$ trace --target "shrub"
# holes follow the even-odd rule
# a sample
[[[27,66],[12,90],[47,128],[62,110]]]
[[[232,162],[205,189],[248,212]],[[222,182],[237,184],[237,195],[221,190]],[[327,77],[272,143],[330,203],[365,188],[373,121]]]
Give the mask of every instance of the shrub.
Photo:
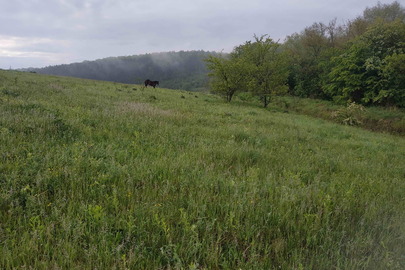
[[[352,103],[348,103],[347,107],[337,110],[332,113],[332,117],[337,120],[337,121],[346,125],[354,126],[358,126],[362,124],[362,119],[364,118],[365,114],[365,110],[364,106],[363,106],[354,102],[350,102]]]

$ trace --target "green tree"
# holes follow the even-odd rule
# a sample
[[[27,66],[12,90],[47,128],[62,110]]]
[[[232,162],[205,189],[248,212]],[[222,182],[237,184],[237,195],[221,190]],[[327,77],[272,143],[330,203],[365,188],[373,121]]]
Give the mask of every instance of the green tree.
[[[313,24],[302,31],[288,37],[282,47],[289,54],[289,76],[288,81],[289,93],[296,96],[329,99],[333,98],[347,100],[363,100],[365,104],[367,99],[373,98],[373,102],[390,103],[382,94],[365,95],[364,91],[367,84],[376,88],[385,88],[380,84],[384,81],[378,79],[379,83],[375,84],[371,81],[365,83],[364,75],[366,71],[371,75],[376,72],[375,66],[379,68],[379,76],[383,76],[382,71],[386,61],[375,61],[380,57],[368,59],[367,68],[362,65],[353,64],[353,59],[346,59],[351,56],[357,55],[360,62],[360,58],[369,58],[368,54],[373,54],[379,50],[367,51],[369,47],[378,46],[377,39],[381,39],[380,30],[374,32],[377,43],[373,44],[372,34],[365,34],[377,24],[391,23],[395,21],[405,22],[405,11],[397,1],[390,4],[378,4],[374,7],[365,9],[363,15],[342,25],[337,25],[337,18],[325,24],[321,22]],[[359,40],[367,35],[370,40],[361,46]],[[333,86],[341,89],[331,88],[329,84],[333,80]],[[383,47],[392,45],[384,43]],[[389,39],[388,34],[383,37]],[[395,33],[391,38],[396,38]],[[380,50],[385,52],[385,47]],[[345,81],[340,77],[346,77]]]
[[[248,41],[234,49],[232,56],[241,60],[245,64],[245,68],[249,71],[247,82],[249,90],[255,95],[259,96],[263,103],[263,107],[267,107],[273,95],[284,93],[288,90],[287,84],[288,74],[287,63],[285,54],[281,52],[279,44],[265,35],[260,37],[254,36],[255,40],[254,42]]]
[[[385,63],[382,67],[381,71],[383,79],[381,89],[378,93],[378,95],[374,98],[376,102],[384,103],[387,105],[396,105],[400,107],[405,107],[405,53],[399,54],[394,54],[385,58]]]
[[[346,52],[333,59],[333,67],[329,75],[330,80],[328,86],[324,89],[328,94],[344,100],[358,102],[364,104],[399,105],[404,103],[403,98],[403,77],[399,71],[404,69],[401,61],[405,52],[405,23],[400,20],[387,23],[381,20],[379,20],[362,35],[352,43]]]
[[[286,41],[282,46],[288,55],[289,67],[289,75],[288,82],[290,94],[302,97],[323,98],[324,94],[322,89],[323,85],[323,78],[328,72],[329,65],[327,64],[334,55],[343,47],[344,39],[344,28],[336,25],[336,18],[327,25],[320,23],[315,23],[300,33],[296,33],[288,37]]]
[[[359,36],[360,36],[366,32],[368,28],[370,23],[362,17],[361,18],[360,16],[355,19],[348,22],[346,26],[346,41],[349,41],[354,39]]]
[[[363,14],[364,19],[369,22],[375,22],[376,20],[381,19],[387,22],[392,22],[396,20],[400,20],[405,23],[405,9],[401,7],[400,2],[396,1],[390,4],[381,4],[380,2],[375,6],[371,8],[366,8]]]
[[[248,73],[248,66],[240,59],[233,57],[224,58],[224,57],[209,56],[205,61],[207,62],[207,66],[210,71],[209,76],[212,78],[211,83],[212,92],[219,94],[225,97],[229,103],[236,92],[236,91],[244,89],[245,85],[246,78]]]
[[[290,57],[288,58],[289,64],[289,72],[288,85],[290,94],[302,97],[318,97],[321,92],[319,83],[320,83],[319,77],[321,72],[318,65],[319,61],[319,57],[313,54],[315,48],[309,48],[304,40],[304,36],[299,34],[295,34],[288,37],[283,47]]]

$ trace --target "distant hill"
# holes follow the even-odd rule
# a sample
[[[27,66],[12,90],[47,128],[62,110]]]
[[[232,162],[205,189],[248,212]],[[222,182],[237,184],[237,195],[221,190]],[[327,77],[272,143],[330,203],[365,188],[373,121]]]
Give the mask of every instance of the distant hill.
[[[217,55],[219,53],[202,51],[181,51],[177,52],[164,52],[130,56],[112,57],[91,61],[87,61],[76,63],[59,65],[42,68],[28,69],[31,71],[44,74],[67,76],[90,79],[101,80],[125,83],[134,83],[138,84],[142,83],[147,79],[156,80],[160,81],[160,86],[165,88],[178,89],[182,89],[192,91],[197,91],[206,90],[208,83],[208,71],[204,61],[209,55]]]

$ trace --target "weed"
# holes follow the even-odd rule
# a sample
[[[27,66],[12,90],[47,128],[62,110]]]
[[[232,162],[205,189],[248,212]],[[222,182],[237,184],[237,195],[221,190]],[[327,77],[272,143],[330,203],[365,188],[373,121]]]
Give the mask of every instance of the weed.
[[[336,111],[332,113],[332,117],[338,121],[346,125],[348,125],[355,126],[363,124],[362,120],[364,117],[365,108],[361,105],[354,102],[348,104],[346,108],[343,108]]]

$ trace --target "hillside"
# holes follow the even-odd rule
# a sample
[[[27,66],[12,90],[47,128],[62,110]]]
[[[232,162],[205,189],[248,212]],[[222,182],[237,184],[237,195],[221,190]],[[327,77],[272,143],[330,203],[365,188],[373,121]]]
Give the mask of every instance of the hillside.
[[[218,97],[201,93],[147,88],[135,85],[0,70],[0,269],[404,269],[405,209],[404,190],[405,141],[403,137],[381,134],[292,113],[285,113],[270,106],[267,110],[248,102],[226,103]]]
[[[65,76],[126,83],[136,83],[141,84],[147,79],[156,80],[160,81],[160,85],[165,88],[189,90],[190,91],[199,91],[207,89],[208,81],[208,71],[205,64],[204,59],[210,55],[219,55],[218,53],[201,51],[181,51],[179,52],[165,52],[140,55],[116,57],[112,57],[91,61],[85,61],[80,63],[76,63],[52,66],[38,69],[31,68],[30,71],[34,71],[38,73],[45,74]]]

